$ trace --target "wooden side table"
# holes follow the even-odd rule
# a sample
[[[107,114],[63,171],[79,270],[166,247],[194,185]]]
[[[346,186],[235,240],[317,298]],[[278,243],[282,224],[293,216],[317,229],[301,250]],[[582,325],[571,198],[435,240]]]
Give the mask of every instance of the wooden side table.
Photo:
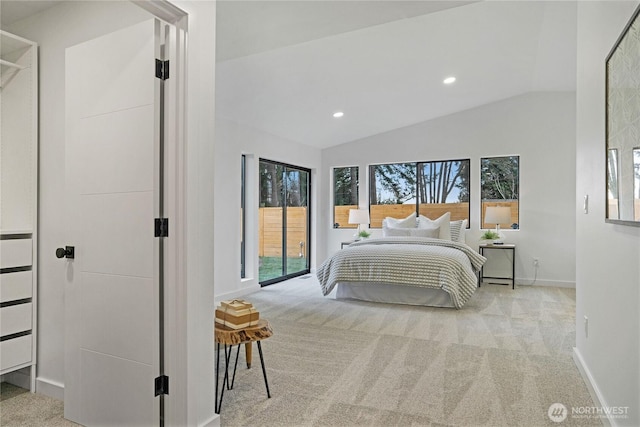
[[[270,393],[261,345],[261,340],[271,337],[273,333],[270,323],[265,319],[260,319],[255,326],[251,326],[239,329],[233,329],[216,323],[214,329],[215,341],[217,345],[216,376],[215,413],[219,414],[224,394],[225,384],[228,390],[232,389],[234,384],[239,352],[241,344],[245,344],[245,348],[247,352],[247,364],[249,369],[251,364],[251,345],[254,340],[257,344],[268,398],[271,398]],[[225,364],[225,372],[219,401],[218,402],[220,357],[221,344],[224,344]],[[229,365],[231,358],[232,347],[237,344],[236,358],[232,377],[229,381]]]
[[[484,264],[480,271],[479,277],[479,281],[478,285],[480,286],[484,278],[485,279],[499,279],[510,280],[512,285],[512,289],[515,289],[515,252],[516,244],[502,244],[498,245],[494,244],[479,244],[479,250],[480,254],[484,256],[486,250],[506,250],[511,251],[511,277],[484,276]]]

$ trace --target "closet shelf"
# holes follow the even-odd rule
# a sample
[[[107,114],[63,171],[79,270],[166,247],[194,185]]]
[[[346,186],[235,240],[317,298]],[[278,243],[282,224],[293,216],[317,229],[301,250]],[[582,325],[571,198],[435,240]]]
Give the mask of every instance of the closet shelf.
[[[25,69],[26,67],[22,65],[5,60],[1,59],[0,60],[0,65],[11,68],[15,68],[19,70]]]

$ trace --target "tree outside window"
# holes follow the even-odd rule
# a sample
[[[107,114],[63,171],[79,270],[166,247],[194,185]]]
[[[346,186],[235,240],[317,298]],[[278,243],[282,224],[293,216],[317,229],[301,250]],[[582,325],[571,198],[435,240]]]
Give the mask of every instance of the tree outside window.
[[[349,209],[358,209],[359,190],[359,168],[356,166],[333,168],[334,207],[334,228],[356,228],[357,224],[348,224]]]
[[[403,218],[414,212],[435,219],[447,212],[451,212],[451,220],[469,219],[469,197],[470,193],[469,176],[470,159],[460,160],[370,165],[370,214],[372,227],[381,227],[382,220],[386,217]]]
[[[484,224],[484,217],[486,208],[490,206],[507,206],[511,208],[511,221],[507,224],[500,224],[501,228],[506,228],[519,229],[519,156],[506,156],[502,157],[481,158],[481,228],[492,228],[496,224]]]

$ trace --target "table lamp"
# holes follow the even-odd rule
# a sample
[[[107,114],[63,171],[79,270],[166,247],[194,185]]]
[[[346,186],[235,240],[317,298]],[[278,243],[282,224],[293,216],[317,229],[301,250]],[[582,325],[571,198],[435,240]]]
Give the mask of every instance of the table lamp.
[[[500,228],[500,224],[506,224],[510,223],[511,219],[511,207],[494,206],[486,207],[484,222],[487,224],[496,224],[496,233],[500,236]],[[493,242],[495,244],[502,244],[501,238]]]
[[[369,211],[364,209],[350,209],[349,212],[348,224],[358,224],[358,229],[357,233],[354,237],[358,238],[361,231],[361,224],[370,224]]]

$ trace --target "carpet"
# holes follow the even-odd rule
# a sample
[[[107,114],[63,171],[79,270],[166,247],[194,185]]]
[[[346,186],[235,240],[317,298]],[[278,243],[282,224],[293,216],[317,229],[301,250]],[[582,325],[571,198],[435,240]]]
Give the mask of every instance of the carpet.
[[[242,350],[233,390],[225,392],[221,415],[221,426],[540,426],[559,425],[549,419],[548,410],[553,403],[563,403],[569,415],[560,425],[603,425],[600,419],[571,416],[572,408],[591,407],[593,402],[572,358],[572,348],[575,344],[575,289],[521,286],[513,290],[508,286],[486,285],[479,289],[462,310],[373,303],[322,297],[317,279],[307,280],[294,279],[264,288],[246,297],[272,325],[275,334],[262,343],[272,399],[267,398],[257,350],[253,352],[253,367],[247,370]]]

